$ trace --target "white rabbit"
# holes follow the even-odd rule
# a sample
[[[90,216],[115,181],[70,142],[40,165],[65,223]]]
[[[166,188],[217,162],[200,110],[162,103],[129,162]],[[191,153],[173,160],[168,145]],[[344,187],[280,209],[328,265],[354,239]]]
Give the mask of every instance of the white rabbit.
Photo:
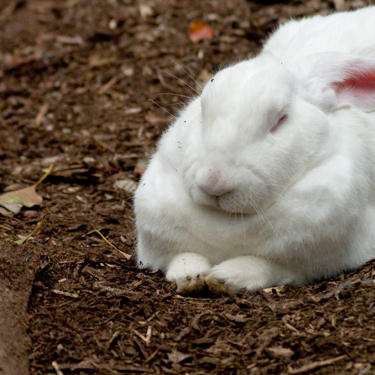
[[[375,6],[355,11],[288,22],[277,30],[257,57],[231,66],[217,73],[205,87],[201,95],[189,104],[163,136],[135,194],[136,225],[138,234],[137,259],[140,266],[164,271],[168,280],[176,283],[181,294],[200,292],[208,287],[214,293],[227,290],[235,293],[241,289],[253,290],[283,284],[301,285],[355,268],[375,257]]]

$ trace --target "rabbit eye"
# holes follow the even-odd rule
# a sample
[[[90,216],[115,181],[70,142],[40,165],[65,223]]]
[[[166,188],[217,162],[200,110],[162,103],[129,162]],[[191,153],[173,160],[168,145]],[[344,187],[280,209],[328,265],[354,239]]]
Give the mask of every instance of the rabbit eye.
[[[275,125],[271,128],[270,132],[272,133],[276,132],[276,131],[287,118],[288,117],[286,114],[282,116]]]

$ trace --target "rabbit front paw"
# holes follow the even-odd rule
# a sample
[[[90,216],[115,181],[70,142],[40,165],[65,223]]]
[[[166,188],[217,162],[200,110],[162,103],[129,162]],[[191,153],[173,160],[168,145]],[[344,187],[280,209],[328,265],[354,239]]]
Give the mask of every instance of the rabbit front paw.
[[[250,291],[280,285],[295,283],[296,277],[293,273],[278,264],[262,258],[251,256],[242,256],[225,261],[213,267],[206,279],[206,283],[211,291],[220,290],[220,288],[224,291],[232,293],[236,293],[243,289]]]
[[[211,294],[214,296],[220,296],[227,295],[231,294],[231,292],[225,283],[224,280],[220,280],[216,278],[211,274],[210,274],[205,277],[205,282],[206,286]]]
[[[209,272],[211,268],[211,264],[207,258],[202,255],[195,253],[183,253],[174,257],[170,263],[166,275],[168,280],[177,284],[177,294],[193,296],[202,294],[206,289],[205,277]]]
[[[198,296],[202,294],[203,294],[206,289],[205,274],[199,274],[193,277],[189,276],[185,277],[184,279],[179,282],[177,282],[177,288],[176,292],[181,295],[186,296]]]

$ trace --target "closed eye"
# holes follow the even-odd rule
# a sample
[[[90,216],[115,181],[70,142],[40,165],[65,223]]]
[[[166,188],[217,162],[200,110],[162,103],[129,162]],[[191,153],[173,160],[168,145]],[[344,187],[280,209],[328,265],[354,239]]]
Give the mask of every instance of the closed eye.
[[[288,116],[287,114],[286,114],[282,116],[275,125],[271,128],[270,133],[272,133],[276,132],[278,128],[283,124],[281,123],[284,123]]]

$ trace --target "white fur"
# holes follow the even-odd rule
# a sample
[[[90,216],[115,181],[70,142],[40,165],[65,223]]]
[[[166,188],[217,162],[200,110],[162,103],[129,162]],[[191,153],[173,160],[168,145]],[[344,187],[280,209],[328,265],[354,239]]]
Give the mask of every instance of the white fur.
[[[201,96],[192,101],[163,136],[136,192],[135,199],[136,224],[138,233],[137,258],[140,266],[164,270],[169,280],[176,282],[181,290],[186,280],[194,280],[206,275],[207,284],[216,279],[233,292],[243,288],[250,290],[282,284],[303,284],[334,275],[344,270],[356,268],[375,256],[375,6],[353,12],[288,22],[279,28],[265,45],[262,53],[253,59],[236,64],[217,73],[204,89]],[[356,82],[367,75],[369,84],[365,87],[347,84],[352,78]]]

